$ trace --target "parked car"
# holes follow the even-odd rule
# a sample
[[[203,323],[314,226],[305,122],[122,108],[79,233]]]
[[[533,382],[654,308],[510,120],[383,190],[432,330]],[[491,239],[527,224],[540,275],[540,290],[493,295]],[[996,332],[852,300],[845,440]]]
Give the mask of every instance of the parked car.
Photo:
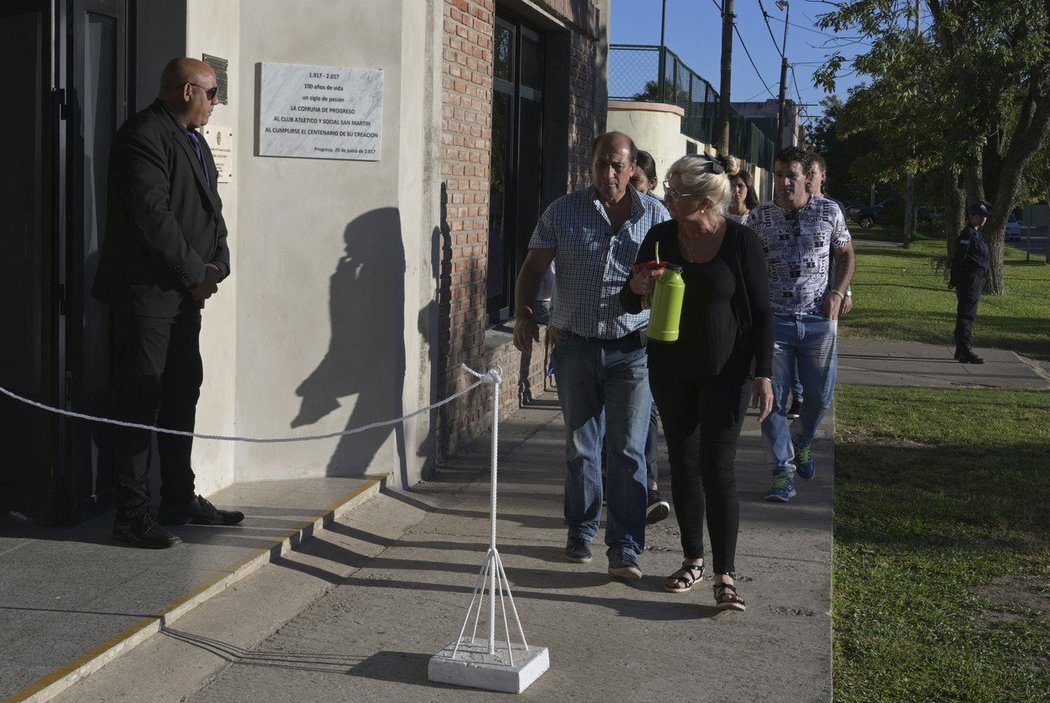
[[[916,223],[920,226],[939,226],[943,221],[944,215],[942,211],[934,210],[928,206],[924,205],[919,205],[916,210]]]
[[[878,203],[872,206],[862,206],[850,208],[847,213],[853,220],[863,228],[869,228],[880,222],[886,208],[892,205],[895,201],[892,197]]]
[[[1018,242],[1021,240],[1022,232],[1022,227],[1020,222],[1014,213],[1011,214],[1005,227],[1004,241],[1009,242]]]
[[[891,224],[902,227],[904,220],[904,203],[899,196],[892,196],[872,206],[853,206],[846,211],[849,217],[863,228],[869,228],[877,224]],[[943,212],[935,210],[925,205],[919,205],[916,209],[916,226],[937,226],[943,221]]]

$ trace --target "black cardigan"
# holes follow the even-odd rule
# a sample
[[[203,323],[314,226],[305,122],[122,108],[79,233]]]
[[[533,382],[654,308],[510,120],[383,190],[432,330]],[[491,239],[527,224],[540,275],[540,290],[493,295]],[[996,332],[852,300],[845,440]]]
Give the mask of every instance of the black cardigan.
[[[731,299],[731,306],[737,335],[743,343],[742,348],[748,359],[753,360],[753,376],[772,377],[773,319],[769,299],[767,262],[759,239],[750,228],[727,219],[725,239],[715,258],[722,258],[732,271],[735,282],[735,290]],[[678,222],[670,220],[650,228],[640,248],[637,262],[654,260],[656,241],[660,244],[661,260],[680,265],[688,264],[678,247]],[[642,310],[641,297],[630,290],[629,281],[621,290],[621,302],[626,312],[637,313]]]

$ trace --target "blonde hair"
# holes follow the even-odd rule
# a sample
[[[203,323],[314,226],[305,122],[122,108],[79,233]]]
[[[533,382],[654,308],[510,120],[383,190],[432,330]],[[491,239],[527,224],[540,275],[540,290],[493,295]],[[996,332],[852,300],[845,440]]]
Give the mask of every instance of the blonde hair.
[[[732,178],[741,172],[741,161],[732,155],[729,155],[724,157],[719,157],[719,159],[722,163],[728,176]]]
[[[719,214],[724,214],[731,192],[730,179],[721,160],[702,154],[689,154],[675,161],[667,171],[666,179],[678,174],[682,182],[683,191],[695,195],[701,199],[707,198]],[[713,168],[722,171],[715,174]]]

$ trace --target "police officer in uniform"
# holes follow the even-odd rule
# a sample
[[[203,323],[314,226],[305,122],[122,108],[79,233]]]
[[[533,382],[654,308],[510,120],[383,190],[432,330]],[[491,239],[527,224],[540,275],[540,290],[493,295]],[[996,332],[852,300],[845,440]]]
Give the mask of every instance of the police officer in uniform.
[[[954,358],[961,363],[983,364],[984,360],[973,352],[971,344],[973,327],[990,260],[989,248],[980,231],[990,214],[986,204],[978,203],[969,208],[969,223],[959,234],[952,265],[951,279],[955,285],[957,300],[957,320],[955,330],[956,349]]]

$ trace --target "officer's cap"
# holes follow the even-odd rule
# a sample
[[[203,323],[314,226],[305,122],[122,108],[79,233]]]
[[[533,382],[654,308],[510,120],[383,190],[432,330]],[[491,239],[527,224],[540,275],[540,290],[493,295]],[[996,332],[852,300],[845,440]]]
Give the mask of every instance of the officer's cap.
[[[979,215],[987,218],[991,216],[991,212],[988,210],[987,206],[983,203],[978,203],[970,206],[968,213],[970,216]]]

